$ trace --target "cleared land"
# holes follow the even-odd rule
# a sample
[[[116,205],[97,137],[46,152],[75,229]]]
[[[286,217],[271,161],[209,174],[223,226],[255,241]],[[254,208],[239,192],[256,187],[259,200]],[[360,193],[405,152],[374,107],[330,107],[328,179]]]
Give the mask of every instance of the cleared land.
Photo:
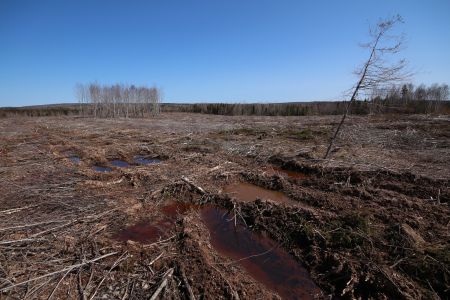
[[[450,254],[449,237],[450,215],[450,121],[449,117],[414,116],[350,116],[330,160],[321,160],[326,144],[340,116],[295,117],[217,116],[194,114],[166,113],[154,118],[114,120],[70,117],[0,118],[0,299],[85,299],[96,298],[119,299],[147,299],[151,297],[170,299],[210,299],[233,298],[247,299],[298,298],[327,298],[329,294],[344,300],[354,297],[382,299],[448,299],[450,294]]]

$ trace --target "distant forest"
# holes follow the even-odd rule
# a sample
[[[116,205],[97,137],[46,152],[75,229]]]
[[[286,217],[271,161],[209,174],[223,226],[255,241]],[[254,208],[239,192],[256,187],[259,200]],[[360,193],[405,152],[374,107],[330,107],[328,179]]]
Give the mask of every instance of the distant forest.
[[[76,115],[86,117],[101,117],[105,118],[116,117],[128,118],[135,117],[151,117],[161,112],[166,113],[178,112],[223,115],[297,116],[318,115],[336,115],[344,113],[347,101],[269,103],[242,104],[218,103],[176,104],[160,103],[160,93],[158,89],[152,88],[117,85],[113,86],[97,86],[90,86],[78,87],[77,92],[81,95],[79,104],[68,104],[14,108],[0,108],[0,117],[29,116],[57,116]],[[375,89],[363,100],[357,101],[351,105],[350,113],[358,115],[392,113],[415,114],[450,114],[449,88],[447,84],[434,84],[428,87],[424,85],[402,84],[386,89]],[[94,102],[91,94],[92,90],[94,97]]]

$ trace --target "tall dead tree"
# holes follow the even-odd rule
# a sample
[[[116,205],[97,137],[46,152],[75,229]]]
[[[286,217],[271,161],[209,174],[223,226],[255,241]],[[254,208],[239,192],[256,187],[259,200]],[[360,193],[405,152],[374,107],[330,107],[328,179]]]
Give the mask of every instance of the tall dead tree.
[[[369,55],[366,61],[355,73],[359,78],[353,89],[350,99],[347,104],[340,122],[331,138],[324,159],[328,158],[336,139],[349,112],[352,103],[356,101],[359,94],[363,91],[373,90],[373,89],[387,86],[397,82],[401,82],[411,76],[406,70],[406,61],[402,59],[392,63],[392,56],[396,54],[402,49],[403,41],[403,35],[392,35],[391,33],[394,27],[399,23],[403,23],[402,17],[398,15],[394,17],[379,21],[375,28],[368,31],[372,41],[360,46],[369,49]]]

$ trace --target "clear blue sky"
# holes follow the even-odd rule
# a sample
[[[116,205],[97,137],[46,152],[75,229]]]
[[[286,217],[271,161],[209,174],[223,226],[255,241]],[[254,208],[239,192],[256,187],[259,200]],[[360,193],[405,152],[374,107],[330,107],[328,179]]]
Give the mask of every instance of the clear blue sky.
[[[122,83],[156,85],[163,89],[165,102],[209,102],[225,101],[254,102],[325,100],[339,99],[343,91],[351,87],[354,80],[352,72],[364,59],[366,54],[357,44],[366,40],[368,27],[380,18],[400,14],[406,21],[400,28],[408,35],[408,48],[402,53],[417,73],[414,79],[416,83],[450,82],[450,1],[446,0],[368,0],[338,1],[224,0],[94,1],[0,0],[0,106],[15,106],[67,102],[75,102],[74,86],[77,82]]]

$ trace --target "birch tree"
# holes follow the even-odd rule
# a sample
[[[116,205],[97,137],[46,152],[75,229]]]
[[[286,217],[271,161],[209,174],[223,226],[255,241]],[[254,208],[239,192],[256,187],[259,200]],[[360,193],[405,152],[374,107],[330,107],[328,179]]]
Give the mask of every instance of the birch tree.
[[[108,85],[100,85],[96,83],[91,83],[84,86],[80,84],[75,85],[75,90],[76,96],[80,104],[80,111],[82,111],[84,103],[90,103],[88,107],[93,108],[93,113],[94,117],[104,117],[108,118],[125,117],[143,117],[152,115],[154,116],[160,113],[160,106],[161,94],[158,88],[152,86],[151,88],[144,86],[137,87],[133,85],[130,86],[122,84]]]

